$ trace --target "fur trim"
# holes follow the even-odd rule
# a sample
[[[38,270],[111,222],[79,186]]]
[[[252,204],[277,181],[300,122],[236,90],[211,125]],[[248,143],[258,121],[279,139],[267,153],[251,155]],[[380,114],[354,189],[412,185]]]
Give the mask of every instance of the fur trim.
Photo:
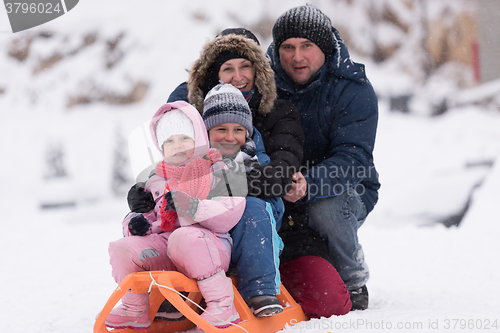
[[[188,101],[197,108],[200,113],[203,113],[203,101],[205,96],[200,88],[204,83],[209,69],[219,54],[224,51],[238,51],[247,56],[250,61],[252,61],[255,72],[255,86],[262,96],[258,111],[262,114],[268,114],[273,108],[275,99],[277,98],[276,88],[273,71],[268,60],[264,54],[261,48],[256,42],[241,35],[230,34],[218,37],[206,43],[201,52],[199,59],[195,61],[191,70],[188,82]]]

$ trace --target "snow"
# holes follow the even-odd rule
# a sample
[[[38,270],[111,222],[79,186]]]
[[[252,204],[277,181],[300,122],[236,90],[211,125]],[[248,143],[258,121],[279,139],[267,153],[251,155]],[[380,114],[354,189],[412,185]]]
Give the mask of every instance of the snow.
[[[0,280],[0,311],[3,319],[2,332],[91,332],[96,316],[116,286],[112,278],[107,251],[108,243],[121,237],[121,220],[128,210],[124,194],[116,198],[111,191],[113,152],[117,147],[127,151],[126,145],[117,141],[117,137],[127,137],[133,129],[151,116],[178,84],[187,78],[186,70],[198,55],[203,43],[223,28],[255,24],[263,16],[274,19],[289,8],[303,3],[298,1],[255,1],[253,5],[239,1],[172,1],[160,3],[151,1],[85,0],[65,15],[42,26],[14,35],[6,33],[5,14],[0,10],[0,114],[1,220],[0,246],[2,273]],[[351,53],[353,60],[366,63],[368,74],[380,97],[380,120],[375,152],[375,162],[381,178],[380,201],[358,233],[372,274],[369,281],[370,305],[368,310],[330,318],[315,319],[281,331],[290,333],[381,331],[422,332],[476,332],[480,324],[484,328],[500,318],[499,224],[496,210],[500,194],[500,112],[468,103],[498,92],[499,81],[460,93],[449,112],[437,117],[429,117],[427,112],[405,114],[390,112],[388,96],[412,89],[412,80],[393,64],[377,64]],[[139,103],[124,105],[99,102],[67,108],[67,97],[83,92],[96,94],[105,90],[123,93],[141,79],[150,85],[145,99]],[[53,32],[54,39],[35,38],[29,57],[22,63],[7,55],[12,39],[35,35],[44,31]],[[59,180],[47,179],[46,152],[52,147],[61,147],[68,176]],[[105,69],[107,43],[123,32],[118,48],[124,54],[112,69]],[[311,1],[317,6],[331,10],[332,21],[348,19],[340,10],[348,8],[346,3],[333,4],[325,1]],[[37,74],[32,73],[38,62],[57,52],[67,55],[61,62]],[[439,223],[460,212],[470,198],[471,204],[459,226],[447,228]],[[68,55],[82,45],[83,36],[97,33],[96,42]],[[43,203],[68,203],[69,207],[58,209],[39,209]],[[269,36],[258,36],[265,48],[270,42]],[[420,104],[429,104],[431,97],[421,94]],[[129,174],[129,185],[133,184],[130,166],[123,166]],[[432,91],[439,94],[438,83]]]

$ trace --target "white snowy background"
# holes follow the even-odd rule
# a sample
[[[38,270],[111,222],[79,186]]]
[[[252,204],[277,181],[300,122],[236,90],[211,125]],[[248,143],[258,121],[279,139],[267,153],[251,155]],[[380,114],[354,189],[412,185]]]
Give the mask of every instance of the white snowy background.
[[[0,9],[0,308],[2,332],[44,332],[87,333],[92,331],[95,317],[116,286],[111,274],[107,251],[108,243],[121,237],[121,220],[128,211],[124,192],[134,183],[128,160],[126,140],[132,129],[151,117],[176,86],[187,78],[186,70],[198,56],[202,45],[224,28],[244,26],[257,33],[263,47],[268,48],[272,23],[283,11],[305,2],[292,0],[282,1],[154,1],[82,0],[74,9],[58,19],[27,31],[12,35],[5,11]],[[413,67],[419,60],[410,38],[388,24],[380,25],[375,32],[366,15],[367,1],[311,1],[349,33],[353,61],[365,63],[368,75],[380,98],[380,118],[374,159],[381,179],[380,201],[358,233],[372,274],[369,282],[370,308],[340,317],[316,319],[282,330],[288,333],[379,331],[424,332],[478,332],[487,327],[498,331],[500,323],[500,227],[498,213],[500,194],[500,141],[499,80],[464,90],[448,79],[459,72],[467,79],[467,71],[451,65],[424,81]],[[380,42],[408,44],[388,61],[376,63],[368,57],[374,32]],[[390,96],[413,92],[410,113],[390,112]],[[401,1],[370,1],[373,11],[385,3],[412,27],[417,19],[404,10]],[[457,10],[469,10],[466,1],[429,1],[428,16],[438,15],[446,5]],[[449,111],[439,116],[430,116],[434,100],[444,97],[449,101]],[[469,206],[459,226],[445,227],[442,222],[462,213],[468,202]],[[120,104],[120,96],[128,96],[135,86],[139,102]],[[12,55],[27,44],[29,52],[21,60]],[[49,160],[50,155],[60,162],[60,178]],[[117,173],[125,176],[125,183],[113,183]],[[480,106],[472,101],[483,100],[485,96],[494,97]]]

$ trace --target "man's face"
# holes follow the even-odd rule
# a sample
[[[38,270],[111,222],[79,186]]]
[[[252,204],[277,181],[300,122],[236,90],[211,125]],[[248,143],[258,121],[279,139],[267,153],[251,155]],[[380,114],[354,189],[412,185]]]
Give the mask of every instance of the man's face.
[[[288,76],[296,83],[302,85],[309,83],[314,75],[318,72],[325,62],[325,55],[318,46],[309,40],[304,38],[289,38],[282,43],[279,48],[279,54],[281,65]]]

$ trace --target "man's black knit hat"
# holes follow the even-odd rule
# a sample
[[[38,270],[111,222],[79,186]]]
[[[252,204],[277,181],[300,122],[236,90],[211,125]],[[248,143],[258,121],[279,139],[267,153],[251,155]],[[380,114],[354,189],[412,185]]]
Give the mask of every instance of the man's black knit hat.
[[[323,52],[327,56],[331,54],[334,44],[333,34],[331,29],[332,25],[330,19],[318,9],[311,5],[305,5],[290,9],[278,18],[273,27],[272,33],[275,46],[275,52],[278,53],[279,48],[282,43],[289,38],[305,38],[316,44]]]

